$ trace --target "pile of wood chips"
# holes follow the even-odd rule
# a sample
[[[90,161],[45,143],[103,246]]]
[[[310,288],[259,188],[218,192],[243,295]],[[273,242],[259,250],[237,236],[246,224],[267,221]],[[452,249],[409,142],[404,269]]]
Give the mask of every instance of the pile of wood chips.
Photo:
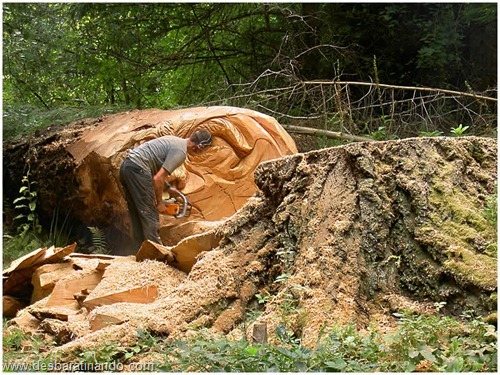
[[[135,320],[134,325],[141,320],[148,320],[148,306],[159,300],[168,299],[171,294],[186,278],[200,252],[210,250],[218,245],[219,236],[212,232],[186,238],[174,247],[161,246],[148,241],[144,242],[136,256],[119,256],[75,253],[76,244],[61,248],[40,248],[14,261],[10,267],[3,272],[3,317],[12,318],[11,323],[29,333],[45,333],[54,336],[56,342],[61,345],[109,326],[116,326]]]

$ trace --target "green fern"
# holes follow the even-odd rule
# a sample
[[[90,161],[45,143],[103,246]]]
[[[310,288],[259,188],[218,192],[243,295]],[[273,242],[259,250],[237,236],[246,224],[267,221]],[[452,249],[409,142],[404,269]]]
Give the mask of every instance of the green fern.
[[[90,248],[92,253],[98,253],[105,254],[109,253],[105,237],[105,234],[103,230],[97,227],[87,227],[90,231],[92,236],[91,241],[92,239],[92,245]]]

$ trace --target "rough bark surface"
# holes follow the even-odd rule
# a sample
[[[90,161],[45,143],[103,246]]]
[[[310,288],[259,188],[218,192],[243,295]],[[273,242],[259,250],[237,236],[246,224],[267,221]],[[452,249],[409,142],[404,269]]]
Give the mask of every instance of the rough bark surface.
[[[445,302],[444,313],[458,315],[470,309],[483,316],[496,312],[497,258],[495,229],[483,215],[488,196],[495,193],[497,177],[497,144],[493,138],[424,138],[372,143],[362,143],[288,156],[260,164],[254,178],[260,190],[240,210],[217,229],[222,240],[215,250],[203,252],[188,275],[157,261],[136,262],[132,257],[113,262],[106,268],[102,282],[89,294],[106,294],[125,285],[136,288],[157,283],[159,297],[151,304],[118,303],[76,313],[69,321],[74,340],[57,348],[66,354],[111,340],[133,344],[138,327],[175,338],[189,337],[201,327],[236,338],[253,336],[253,324],[267,323],[268,342],[276,341],[276,327],[282,323],[307,346],[315,346],[320,332],[337,325],[354,323],[361,330],[369,325],[389,330],[396,318],[391,313],[412,310],[420,313],[434,312],[434,302]],[[112,316],[114,323],[92,333],[90,323],[98,316]],[[261,309],[262,313],[256,322],[249,319],[249,311]],[[30,306],[31,311],[43,310],[46,299]],[[258,303],[257,294],[265,298],[265,304]]]

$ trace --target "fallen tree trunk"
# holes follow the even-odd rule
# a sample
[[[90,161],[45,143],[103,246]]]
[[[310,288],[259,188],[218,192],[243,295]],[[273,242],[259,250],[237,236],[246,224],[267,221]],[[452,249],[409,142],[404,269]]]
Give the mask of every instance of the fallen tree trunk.
[[[261,162],[297,152],[294,141],[272,117],[251,110],[229,107],[206,107],[169,111],[155,109],[128,112],[75,122],[61,129],[51,129],[30,139],[4,143],[4,195],[11,202],[18,197],[21,181],[29,168],[31,180],[38,182],[37,189],[40,213],[48,224],[58,211],[86,227],[98,227],[106,230],[107,243],[116,254],[131,254],[127,249],[129,228],[127,208],[118,176],[119,168],[129,150],[150,139],[169,134],[186,138],[201,128],[210,130],[213,135],[213,146],[200,154],[189,154],[183,166],[174,172],[173,180],[193,205],[193,212],[189,218],[176,219],[165,216],[161,217],[161,237],[166,245],[174,245],[175,228],[181,225],[186,236],[193,233],[197,222],[206,221],[213,222],[229,217],[237,211],[257,189],[253,179],[253,171]]]

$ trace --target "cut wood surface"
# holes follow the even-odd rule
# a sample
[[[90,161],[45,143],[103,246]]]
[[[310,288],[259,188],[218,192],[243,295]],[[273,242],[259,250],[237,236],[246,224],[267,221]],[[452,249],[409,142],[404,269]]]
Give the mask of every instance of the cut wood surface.
[[[64,279],[57,282],[50,296],[46,306],[48,307],[65,306],[73,306],[78,309],[78,304],[74,296],[83,290],[92,290],[102,279],[103,271],[99,270],[95,270],[81,277],[68,280]]]
[[[174,255],[174,261],[172,264],[177,268],[187,273],[189,273],[196,262],[197,256],[202,252],[211,250],[217,247],[220,241],[220,236],[214,231],[189,237],[170,249]]]
[[[32,283],[34,289],[31,298],[31,304],[48,296],[52,291],[57,282],[58,281],[74,271],[72,263],[67,262],[65,263],[57,263],[44,265],[36,269],[32,277],[31,283]]]
[[[90,320],[90,326],[92,331],[96,331],[111,325],[115,325],[120,324],[125,322],[125,320],[115,316],[107,314],[98,313],[93,316]]]
[[[130,289],[94,298],[88,298],[83,301],[83,305],[89,310],[91,310],[98,306],[109,305],[120,302],[135,303],[151,303],[155,301],[158,295],[158,288],[154,285],[149,286]]]
[[[70,258],[76,258],[93,259],[112,260],[113,260],[119,257],[119,256],[104,254],[92,254],[76,253],[72,253],[67,256]]]
[[[144,241],[136,255],[136,260],[141,261],[146,259],[162,261],[169,262],[173,262],[173,254],[170,248],[153,242],[148,240]]]
[[[214,229],[209,232],[191,236],[186,238],[174,246],[168,247],[157,244],[150,241],[145,241],[142,245],[136,256],[136,261],[141,261],[147,259],[163,261],[189,274],[196,261],[197,256],[202,252],[211,250],[219,245],[220,237]]]

